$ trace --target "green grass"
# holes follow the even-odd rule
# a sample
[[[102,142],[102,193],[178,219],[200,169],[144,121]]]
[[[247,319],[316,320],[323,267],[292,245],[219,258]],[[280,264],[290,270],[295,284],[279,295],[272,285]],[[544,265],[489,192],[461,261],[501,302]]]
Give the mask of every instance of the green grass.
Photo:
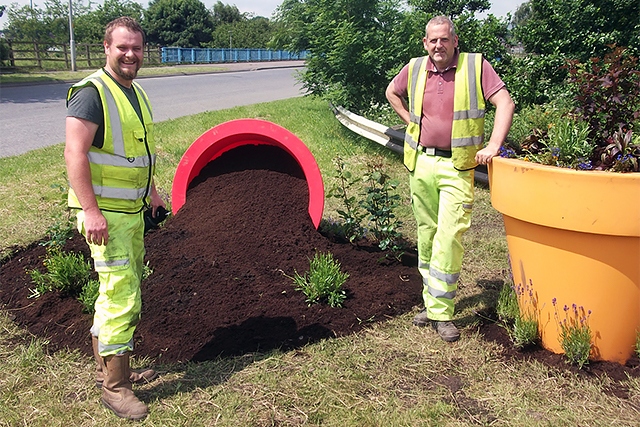
[[[61,82],[76,82],[95,71],[95,67],[91,69],[80,69],[76,71],[23,71],[6,74],[0,74],[0,84],[44,83]],[[214,72],[223,70],[223,68],[212,65],[199,65],[195,66],[189,65],[183,66],[171,66],[144,67],[139,70],[138,77],[180,74],[192,74],[204,72]]]
[[[487,342],[475,332],[476,313],[494,305],[503,283],[509,279],[508,258],[501,216],[491,208],[488,189],[477,185],[472,227],[465,236],[466,256],[458,293],[456,321],[462,329],[462,339],[455,343],[443,343],[431,329],[411,327],[412,312],[389,320],[352,336],[326,340],[292,351],[248,354],[205,362],[156,366],[162,374],[158,381],[135,389],[138,396],[150,405],[150,415],[140,426],[317,426],[362,427],[415,426],[636,426],[640,404],[640,380],[628,380],[629,398],[614,397],[608,390],[612,382],[607,378],[593,378],[558,372],[534,362],[503,361],[498,345]],[[12,321],[10,310],[0,310],[0,426],[123,426],[132,424],[117,419],[99,404],[100,393],[93,385],[93,360],[75,351],[48,352],[46,341],[31,335]],[[224,121],[240,118],[261,118],[277,123],[297,135],[311,149],[325,178],[325,188],[332,185],[333,158],[340,156],[362,175],[371,160],[382,161],[387,173],[401,182],[402,203],[397,213],[404,222],[404,234],[412,239],[415,228],[409,203],[407,174],[397,155],[350,132],[335,120],[326,102],[310,98],[296,98],[219,111],[158,123],[158,185],[161,192],[169,196],[175,168],[184,151],[201,133]],[[6,254],[10,245],[23,245],[42,237],[61,210],[59,189],[50,185],[66,183],[61,144],[0,161],[0,246]],[[337,218],[338,200],[328,199],[323,216]],[[147,361],[133,360],[139,366]]]

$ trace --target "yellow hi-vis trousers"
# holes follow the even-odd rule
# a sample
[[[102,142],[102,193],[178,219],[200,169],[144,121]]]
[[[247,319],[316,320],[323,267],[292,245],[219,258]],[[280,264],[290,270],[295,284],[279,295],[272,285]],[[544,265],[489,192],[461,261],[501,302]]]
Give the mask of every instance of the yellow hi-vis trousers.
[[[133,335],[141,314],[141,295],[140,284],[142,279],[143,261],[145,253],[144,242],[144,223],[142,213],[126,214],[102,211],[108,223],[109,240],[106,246],[89,243],[95,269],[99,277],[99,295],[95,304],[95,311],[91,334],[98,337],[99,354],[104,357],[133,350]],[[84,211],[79,211],[77,217],[78,230],[86,237],[84,225]]]
[[[428,155],[421,152],[418,156],[416,168],[410,175],[410,185],[413,210],[417,224],[419,271],[423,279],[423,297],[428,319],[446,321],[453,319],[454,309],[454,299],[457,289],[457,283],[461,269],[464,250],[461,239],[464,232],[470,227],[472,207],[474,198],[474,171],[459,171],[454,168],[451,158]]]

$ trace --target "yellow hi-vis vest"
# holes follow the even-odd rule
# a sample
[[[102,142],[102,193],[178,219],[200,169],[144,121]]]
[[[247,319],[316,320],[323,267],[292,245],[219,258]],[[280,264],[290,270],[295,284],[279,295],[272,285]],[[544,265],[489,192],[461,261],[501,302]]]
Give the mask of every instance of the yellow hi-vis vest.
[[[115,81],[101,69],[71,87],[67,95],[67,102],[75,90],[91,83],[97,88],[102,103],[104,114],[104,142],[102,148],[92,146],[87,154],[90,165],[92,184],[99,208],[103,210],[127,213],[135,213],[141,211],[148,204],[152,180],[155,170],[155,148],[153,134],[153,119],[150,103],[146,94],[138,84],[133,81],[133,87],[139,102],[143,119],[143,123],[125,94]],[[69,188],[68,203],[71,208],[82,208],[73,189]]]
[[[454,108],[451,145],[453,166],[459,170],[469,170],[477,166],[475,155],[482,148],[484,137],[484,127],[485,105],[481,83],[482,55],[475,53],[460,53],[455,73],[454,94]],[[408,92],[410,120],[405,133],[404,156],[404,163],[409,171],[414,171],[416,163],[418,146],[421,128],[422,106],[428,71],[424,65],[428,57],[412,58],[409,64]]]

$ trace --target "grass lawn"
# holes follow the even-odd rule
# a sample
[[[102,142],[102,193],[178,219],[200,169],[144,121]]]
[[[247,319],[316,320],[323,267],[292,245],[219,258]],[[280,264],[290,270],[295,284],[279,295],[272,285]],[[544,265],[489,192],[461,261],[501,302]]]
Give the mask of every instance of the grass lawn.
[[[344,427],[393,426],[637,426],[640,418],[640,382],[628,379],[629,396],[622,398],[609,393],[611,380],[556,371],[536,362],[505,361],[498,345],[485,341],[476,330],[479,320],[475,313],[493,307],[501,284],[510,280],[506,243],[500,215],[491,207],[488,189],[477,184],[472,229],[465,235],[466,253],[457,300],[456,320],[463,329],[461,340],[451,344],[442,342],[433,331],[411,326],[412,313],[377,324],[353,336],[326,340],[289,352],[254,353],[212,361],[158,366],[163,375],[155,383],[135,388],[137,395],[150,405],[150,416],[140,425],[157,426],[336,426]],[[11,312],[0,310],[0,426],[127,426],[99,404],[100,393],[93,385],[94,361],[74,350],[49,354],[46,341],[31,335],[13,322]],[[412,239],[415,229],[408,198],[408,176],[397,155],[350,132],[335,120],[326,101],[305,97],[199,114],[157,124],[158,167],[157,184],[162,194],[170,195],[174,170],[186,148],[201,134],[219,123],[238,118],[259,118],[275,122],[297,135],[311,149],[323,174],[326,191],[335,184],[333,159],[339,155],[357,176],[364,173],[371,162],[381,162],[390,175],[401,180],[400,192],[403,202],[397,213],[404,222],[403,234]],[[64,189],[66,185],[62,144],[0,160],[0,247],[5,258],[11,253],[11,246],[26,244],[42,237],[64,212]],[[327,197],[324,218],[336,218],[340,200]],[[137,359],[136,364],[151,362]]]

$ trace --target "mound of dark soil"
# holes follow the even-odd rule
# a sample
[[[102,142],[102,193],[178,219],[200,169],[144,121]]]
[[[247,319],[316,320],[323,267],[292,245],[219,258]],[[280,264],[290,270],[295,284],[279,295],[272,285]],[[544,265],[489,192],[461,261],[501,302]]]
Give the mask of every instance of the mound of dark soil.
[[[218,356],[279,348],[288,349],[325,338],[353,333],[371,321],[380,321],[409,311],[421,301],[421,280],[415,268],[385,258],[377,248],[333,242],[315,229],[308,214],[308,187],[299,165],[281,149],[266,146],[235,149],[209,164],[192,184],[185,205],[164,227],[146,236],[146,261],[154,272],[142,284],[143,313],[135,335],[135,353],[166,361],[207,360]],[[16,255],[0,269],[0,299],[18,323],[27,327],[33,334],[49,338],[52,349],[64,347],[79,348],[89,353],[91,316],[82,313],[79,303],[72,298],[64,298],[56,293],[48,293],[36,299],[27,299],[32,284],[25,270],[42,267],[44,247],[34,244]],[[302,292],[295,290],[292,278],[296,272],[303,274],[309,270],[309,262],[317,252],[330,252],[349,276],[345,288],[347,297],[342,308],[332,308],[325,304],[308,305]],[[81,236],[75,236],[67,245],[67,250],[81,251],[89,258],[89,253]]]
[[[314,228],[308,214],[308,189],[301,170],[295,161],[280,149],[264,146],[235,149],[209,164],[192,184],[186,203],[175,217],[168,220],[166,226],[146,236],[146,259],[153,272],[142,284],[143,304],[142,320],[135,333],[136,354],[168,362],[209,360],[220,355],[233,355],[276,348],[289,349],[322,339],[350,334],[361,329],[372,321],[381,321],[409,311],[421,303],[421,280],[415,267],[386,259],[375,247],[338,243],[324,236]],[[0,268],[0,301],[15,321],[34,334],[49,339],[51,349],[78,348],[90,355],[89,329],[93,319],[82,312],[78,301],[50,292],[36,299],[27,299],[33,285],[25,271],[41,267],[46,248],[35,243],[19,251]],[[304,294],[295,290],[291,276],[309,271],[309,260],[318,252],[331,252],[349,277],[345,286],[347,297],[343,308],[332,308],[324,304],[307,305]],[[486,339],[503,344],[505,358],[538,360],[557,369],[578,371],[565,363],[563,357],[538,348],[516,352],[503,328],[489,322],[480,328]],[[606,374],[614,380],[640,376],[639,359],[633,358],[626,366],[604,362],[592,362],[579,373],[588,376]],[[82,237],[77,235],[67,243],[67,250],[89,253]],[[627,393],[623,387],[611,390],[618,395]]]

